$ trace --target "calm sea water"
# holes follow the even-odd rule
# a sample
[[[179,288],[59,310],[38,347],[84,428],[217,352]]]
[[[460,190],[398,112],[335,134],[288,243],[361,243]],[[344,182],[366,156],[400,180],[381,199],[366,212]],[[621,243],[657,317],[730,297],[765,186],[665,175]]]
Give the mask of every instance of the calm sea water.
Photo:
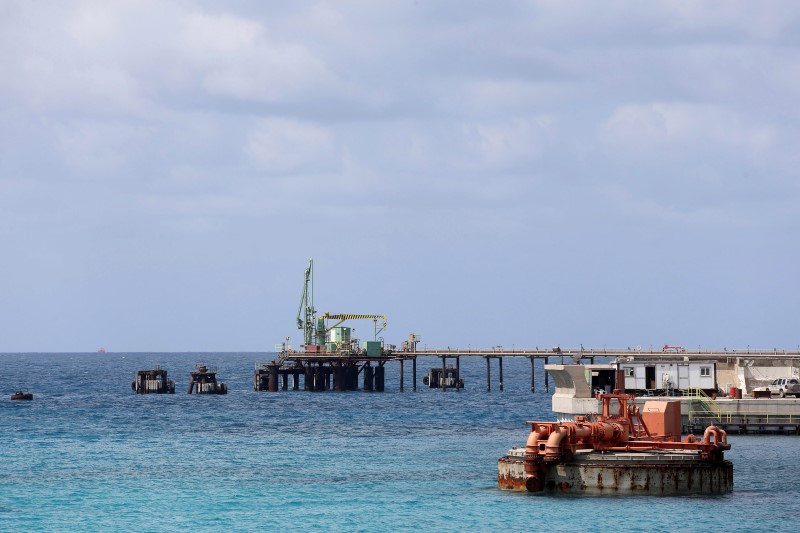
[[[485,392],[485,362],[461,360],[466,390],[442,392],[421,387],[423,370],[439,361],[420,359],[418,392],[410,392],[410,364],[406,365],[406,392],[399,393],[397,363],[388,365],[385,393],[319,393],[303,392],[257,393],[252,390],[253,363],[271,360],[274,354],[0,354],[0,531],[51,531],[322,530],[383,531],[387,530],[634,531],[747,531],[784,529],[797,521],[800,438],[781,436],[731,436],[736,488],[732,495],[713,497],[547,497],[498,491],[496,487],[496,460],[512,445],[522,445],[527,437],[526,419],[551,420],[550,395],[544,392],[542,368],[537,368],[537,393],[529,392],[529,362],[505,360],[505,393],[497,391],[497,366],[493,366],[493,392]],[[177,383],[176,395],[134,395],[129,387],[135,372],[161,364]],[[229,388],[228,396],[186,396],[189,371],[200,361],[212,365]],[[12,402],[7,398],[18,387],[34,393],[34,402]]]

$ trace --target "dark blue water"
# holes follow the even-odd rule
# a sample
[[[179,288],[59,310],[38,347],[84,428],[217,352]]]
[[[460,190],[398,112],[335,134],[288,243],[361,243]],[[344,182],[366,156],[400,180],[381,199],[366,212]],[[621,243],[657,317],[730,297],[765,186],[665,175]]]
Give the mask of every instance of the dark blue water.
[[[387,366],[386,393],[317,393],[303,392],[257,393],[252,390],[253,364],[274,358],[267,354],[92,354],[0,354],[0,531],[212,530],[309,529],[366,531],[419,530],[677,531],[682,530],[748,531],[782,529],[795,522],[798,511],[797,482],[800,477],[797,436],[731,436],[736,488],[732,495],[713,497],[547,497],[499,491],[496,487],[496,460],[512,445],[522,445],[527,437],[526,419],[551,420],[550,395],[543,391],[543,369],[537,368],[537,393],[530,394],[528,360],[505,360],[505,393],[497,390],[497,367],[493,366],[493,392],[486,393],[484,360],[461,361],[466,390],[443,392],[421,387],[424,370],[440,361],[420,359],[418,392],[410,392],[410,364],[406,365],[406,392],[399,393],[397,363]],[[178,385],[176,395],[134,395],[129,387],[137,369],[164,366]],[[187,396],[188,372],[200,361],[212,365],[229,388],[228,396]],[[8,395],[20,387],[35,393],[34,402],[11,402]]]

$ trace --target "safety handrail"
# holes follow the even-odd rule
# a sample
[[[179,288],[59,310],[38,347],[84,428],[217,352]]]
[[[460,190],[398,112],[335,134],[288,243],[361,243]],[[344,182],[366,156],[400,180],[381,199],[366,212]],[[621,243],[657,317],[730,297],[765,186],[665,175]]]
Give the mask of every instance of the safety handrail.
[[[722,416],[720,407],[714,399],[710,397],[700,387],[693,387],[682,390],[682,394],[689,398],[688,412],[689,420],[693,420],[697,418],[711,418],[709,417],[696,416],[702,414],[713,414],[715,418],[721,420]],[[695,409],[696,406],[702,409]]]

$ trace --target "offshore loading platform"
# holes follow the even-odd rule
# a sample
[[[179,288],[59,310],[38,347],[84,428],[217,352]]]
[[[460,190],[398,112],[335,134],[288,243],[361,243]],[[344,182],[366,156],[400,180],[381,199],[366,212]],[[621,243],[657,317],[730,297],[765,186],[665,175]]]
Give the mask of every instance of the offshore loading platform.
[[[298,329],[303,330],[303,343],[299,351],[294,350],[288,343],[289,338],[275,348],[280,357],[272,362],[256,364],[254,374],[254,390],[274,392],[281,390],[289,390],[289,377],[292,377],[291,390],[300,390],[300,377],[303,376],[303,389],[309,391],[350,391],[359,389],[359,382],[363,382],[363,390],[381,392],[385,390],[385,364],[391,361],[400,361],[401,391],[403,387],[403,365],[406,360],[412,360],[414,379],[414,387],[416,391],[416,357],[410,352],[397,352],[395,345],[385,345],[381,334],[387,326],[386,315],[370,314],[336,314],[326,313],[318,315],[313,303],[313,260],[310,260],[304,274],[304,283],[296,319]],[[353,336],[354,329],[342,324],[354,320],[373,320],[373,339],[361,341]]]

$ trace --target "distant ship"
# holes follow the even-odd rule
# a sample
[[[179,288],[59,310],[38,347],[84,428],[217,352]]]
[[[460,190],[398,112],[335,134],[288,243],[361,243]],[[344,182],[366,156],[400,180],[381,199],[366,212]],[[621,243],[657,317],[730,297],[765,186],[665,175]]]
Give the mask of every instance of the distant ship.
[[[103,347],[101,347],[97,349],[97,353],[106,353],[106,349]]]

